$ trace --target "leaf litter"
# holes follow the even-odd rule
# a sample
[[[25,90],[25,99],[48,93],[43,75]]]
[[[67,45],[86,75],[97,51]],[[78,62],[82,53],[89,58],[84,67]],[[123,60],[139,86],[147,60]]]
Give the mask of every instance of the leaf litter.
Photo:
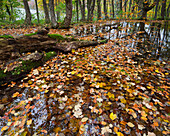
[[[60,54],[54,58],[48,61],[43,66],[36,69],[29,73],[26,79],[23,79],[22,84],[18,85],[18,89],[22,89],[25,94],[21,96],[19,92],[13,93],[14,103],[10,105],[4,116],[0,117],[0,122],[1,135],[13,135],[15,134],[22,135],[26,134],[37,135],[103,135],[107,134],[112,135],[117,135],[121,136],[126,135],[146,135],[150,136],[161,135],[168,135],[169,133],[169,102],[169,72],[163,67],[166,65],[160,62],[160,65],[155,65],[149,60],[145,60],[145,63],[142,65],[132,59],[135,55],[140,53],[136,50],[122,45],[116,45],[117,41],[110,41],[106,44],[104,44],[94,47],[88,47],[75,50],[67,54]]]

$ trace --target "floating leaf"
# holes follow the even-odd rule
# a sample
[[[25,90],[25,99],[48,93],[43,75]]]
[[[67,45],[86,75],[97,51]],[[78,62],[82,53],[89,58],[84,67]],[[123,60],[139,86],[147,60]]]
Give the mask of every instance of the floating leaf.
[[[27,121],[27,125],[30,125],[32,123],[32,119],[28,120]]]
[[[1,132],[5,131],[6,129],[7,131],[8,126],[4,126],[3,128],[2,126]]]
[[[85,118],[82,118],[81,122],[85,122],[89,119],[87,117],[83,117]]]
[[[135,125],[133,123],[129,122],[126,124],[130,127],[134,127]]]
[[[141,130],[145,129],[146,128],[142,125],[139,125],[138,123],[138,129]]]
[[[19,92],[15,92],[17,93],[14,93],[12,97],[14,98],[18,96],[19,94]]]

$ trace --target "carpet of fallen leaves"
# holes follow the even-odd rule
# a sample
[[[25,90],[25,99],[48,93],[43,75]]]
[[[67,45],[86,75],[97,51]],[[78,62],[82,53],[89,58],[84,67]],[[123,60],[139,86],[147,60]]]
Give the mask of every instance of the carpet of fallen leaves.
[[[75,50],[68,54],[60,54],[51,60],[45,63],[44,66],[38,68],[29,73],[19,86],[23,93],[15,92],[12,97],[16,99],[15,100],[3,117],[0,118],[1,134],[12,135],[79,135],[116,135],[120,136],[127,135],[145,135],[152,136],[169,134],[169,104],[170,106],[169,98],[168,73],[162,68],[165,64],[161,62],[160,63],[159,67],[155,61],[154,65],[138,65],[138,63],[132,60],[131,57],[139,53],[135,50],[124,46],[119,46],[110,41],[107,44]]]
[[[95,135],[99,136],[110,135],[127,136],[125,135],[136,136],[153,136],[170,135],[170,119],[169,115],[170,111],[169,93],[169,74],[166,62],[158,60],[145,60],[142,64],[132,59],[136,55],[140,54],[136,49],[124,46],[125,41],[117,40],[111,40],[106,44],[99,45],[95,47],[88,47],[74,50],[70,53],[66,54],[61,53],[52,59],[46,62],[44,65],[33,70],[23,79],[19,85],[13,82],[8,87],[15,87],[16,91],[13,95],[13,102],[8,105],[8,109],[4,115],[5,116],[0,117],[0,135],[10,135],[15,136],[19,135],[26,136],[48,135],[53,136],[82,136]],[[58,30],[57,33],[63,34],[67,32],[62,30]],[[56,33],[56,30],[50,30],[50,33]],[[32,29],[31,33],[37,30],[36,29]],[[20,33],[27,33],[29,32],[20,31]]]

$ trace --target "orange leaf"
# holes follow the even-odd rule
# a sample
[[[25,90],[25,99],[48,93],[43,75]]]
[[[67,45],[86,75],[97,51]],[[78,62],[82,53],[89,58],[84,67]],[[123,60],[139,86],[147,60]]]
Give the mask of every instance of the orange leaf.
[[[12,98],[14,98],[18,96],[19,94],[19,92],[17,92],[13,94]]]

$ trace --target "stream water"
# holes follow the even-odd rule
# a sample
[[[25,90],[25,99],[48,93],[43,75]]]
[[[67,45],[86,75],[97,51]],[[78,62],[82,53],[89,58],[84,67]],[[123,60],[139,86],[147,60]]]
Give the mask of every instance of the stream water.
[[[109,122],[108,110],[112,111],[119,116],[120,121],[126,120],[134,122],[139,122],[140,118],[139,114],[136,110],[134,114],[138,116],[134,119],[128,114],[127,116],[123,108],[125,105],[118,101],[114,102],[109,106],[105,90],[101,89],[95,89],[95,94],[99,95],[101,99],[97,98],[97,103],[92,102],[96,99],[92,87],[81,79],[77,79],[76,77],[72,77],[69,81],[65,80],[68,71],[74,66],[73,62],[63,59],[63,55],[61,55],[46,64],[42,67],[38,69],[41,76],[37,76],[31,73],[25,79],[14,84],[5,89],[10,94],[2,93],[0,94],[2,98],[0,102],[0,130],[5,126],[9,128],[5,135],[27,135],[33,136],[40,135],[46,135],[55,136],[57,132],[61,136],[67,136],[82,135],[86,136],[91,135],[101,135],[101,128],[108,129],[102,122]],[[77,29],[73,28],[69,30],[73,32],[73,34],[82,37],[86,37],[92,35],[92,38],[100,40],[105,39],[113,41],[117,45],[126,45],[126,47],[133,48],[137,50],[141,53],[142,59],[150,59],[168,62],[170,58],[170,48],[169,43],[170,41],[169,22],[160,23],[124,22],[117,23],[109,21],[105,24],[95,24],[82,26]],[[129,129],[125,128],[124,135],[140,135],[140,132],[136,132],[137,126]],[[152,130],[146,122],[142,122],[142,125],[146,127],[142,133],[152,132]],[[159,135],[163,135],[159,132],[165,129],[164,128],[160,128],[153,132]],[[18,92],[21,94],[16,98],[12,98],[13,92]],[[105,109],[101,115],[98,109],[98,111],[93,108],[95,107],[101,108]],[[81,121],[81,117],[88,117],[86,124]],[[118,122],[111,124],[115,127],[120,127]],[[119,96],[120,92],[114,92],[115,96]],[[4,135],[6,133],[0,131],[0,135]],[[62,70],[67,71],[63,74],[60,74]],[[70,60],[75,59],[74,57],[70,57]],[[123,95],[118,98],[122,100]],[[84,52],[86,52],[86,48],[84,48]],[[84,58],[76,58],[77,60]],[[103,74],[101,78],[105,78]],[[112,135],[116,135],[115,131]],[[104,66],[105,61],[102,61]],[[81,130],[84,132],[81,135]],[[99,50],[97,48],[93,51]],[[109,79],[103,80],[106,81]]]

